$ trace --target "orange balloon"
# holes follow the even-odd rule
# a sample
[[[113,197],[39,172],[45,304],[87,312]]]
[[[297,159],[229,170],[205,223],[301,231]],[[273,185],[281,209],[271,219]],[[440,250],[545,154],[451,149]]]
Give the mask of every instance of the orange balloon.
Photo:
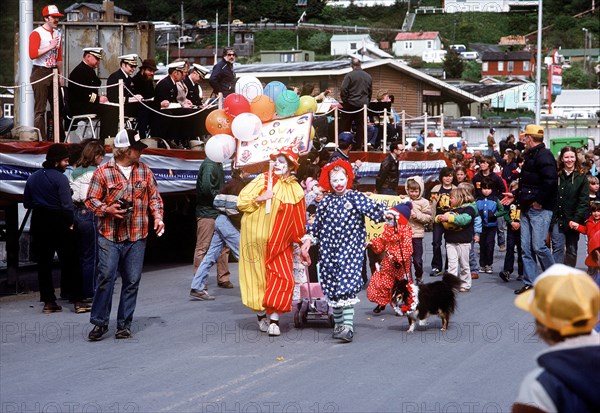
[[[250,104],[251,112],[260,118],[262,122],[266,122],[272,120],[275,113],[275,105],[267,95],[260,95],[253,100]]]
[[[233,118],[227,115],[225,111],[221,109],[217,109],[207,114],[205,125],[207,130],[211,135],[224,134],[232,135],[232,131],[231,127]]]

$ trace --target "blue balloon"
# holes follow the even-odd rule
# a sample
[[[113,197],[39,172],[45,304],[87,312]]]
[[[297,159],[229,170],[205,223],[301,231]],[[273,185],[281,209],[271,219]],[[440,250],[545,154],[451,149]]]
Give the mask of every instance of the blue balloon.
[[[281,117],[288,117],[296,113],[298,109],[300,101],[299,97],[294,91],[286,90],[280,94],[277,98],[275,102],[276,113]]]
[[[281,82],[277,81],[273,81],[271,82],[270,82],[265,86],[263,90],[263,94],[267,96],[271,99],[272,102],[275,102],[277,98],[282,93],[287,90],[287,87]]]

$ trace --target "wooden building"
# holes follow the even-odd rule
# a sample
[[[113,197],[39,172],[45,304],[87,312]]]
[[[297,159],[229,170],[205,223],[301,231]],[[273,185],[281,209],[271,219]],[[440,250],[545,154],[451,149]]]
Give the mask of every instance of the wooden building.
[[[394,109],[398,112],[405,111],[408,116],[422,116],[424,111],[433,116],[441,114],[444,106],[452,103],[456,105],[456,113],[448,113],[459,116],[471,114],[471,104],[479,105],[482,101],[478,97],[445,82],[425,74],[393,59],[382,59],[363,63],[362,67],[373,78],[373,100],[379,89],[387,89],[389,93],[395,96]],[[301,87],[305,85],[313,84],[316,93],[329,88],[333,91],[333,97],[339,100],[341,86],[345,75],[352,70],[349,60],[293,63],[277,64],[254,64],[237,66],[235,70],[238,77],[246,75],[256,77],[264,84],[277,80],[282,82],[289,86]],[[209,85],[206,89],[203,84],[204,94],[208,97],[212,91]]]

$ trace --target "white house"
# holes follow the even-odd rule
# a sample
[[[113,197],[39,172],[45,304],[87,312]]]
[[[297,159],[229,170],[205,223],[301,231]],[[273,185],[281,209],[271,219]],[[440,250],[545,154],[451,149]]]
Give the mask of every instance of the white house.
[[[442,49],[442,43],[439,32],[401,32],[396,35],[393,47],[393,51],[396,56],[415,56],[422,57],[424,52],[440,50]]]
[[[489,106],[489,108],[496,112],[511,110],[522,110],[535,111],[536,89],[535,83],[527,81],[516,80],[509,82],[503,82],[493,78],[484,78],[479,83],[473,84],[463,84],[457,87],[463,90],[478,97]]]
[[[396,0],[328,0],[327,3],[328,6],[339,7],[349,7],[351,3],[358,7],[386,6],[393,6],[396,2]]]
[[[572,90],[562,89],[561,94],[556,96],[555,100],[552,106],[553,113],[564,116],[568,115],[571,112],[585,112],[594,114],[598,111],[600,111],[600,89],[590,89]]]
[[[338,55],[351,55],[357,53],[360,49],[368,47],[374,48],[378,48],[377,43],[370,38],[369,34],[334,34],[331,38],[331,55],[335,56]]]
[[[483,12],[507,13],[513,9],[537,7],[538,1],[536,0],[443,0],[443,8],[445,13]]]

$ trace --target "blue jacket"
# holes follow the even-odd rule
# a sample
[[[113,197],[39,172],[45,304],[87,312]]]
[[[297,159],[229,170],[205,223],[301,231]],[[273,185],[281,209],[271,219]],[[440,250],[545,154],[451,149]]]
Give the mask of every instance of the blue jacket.
[[[482,220],[482,226],[486,228],[497,227],[497,217],[506,215],[503,206],[497,197],[493,195],[488,196],[490,197],[483,197],[479,198],[476,202],[477,209],[480,216]]]

